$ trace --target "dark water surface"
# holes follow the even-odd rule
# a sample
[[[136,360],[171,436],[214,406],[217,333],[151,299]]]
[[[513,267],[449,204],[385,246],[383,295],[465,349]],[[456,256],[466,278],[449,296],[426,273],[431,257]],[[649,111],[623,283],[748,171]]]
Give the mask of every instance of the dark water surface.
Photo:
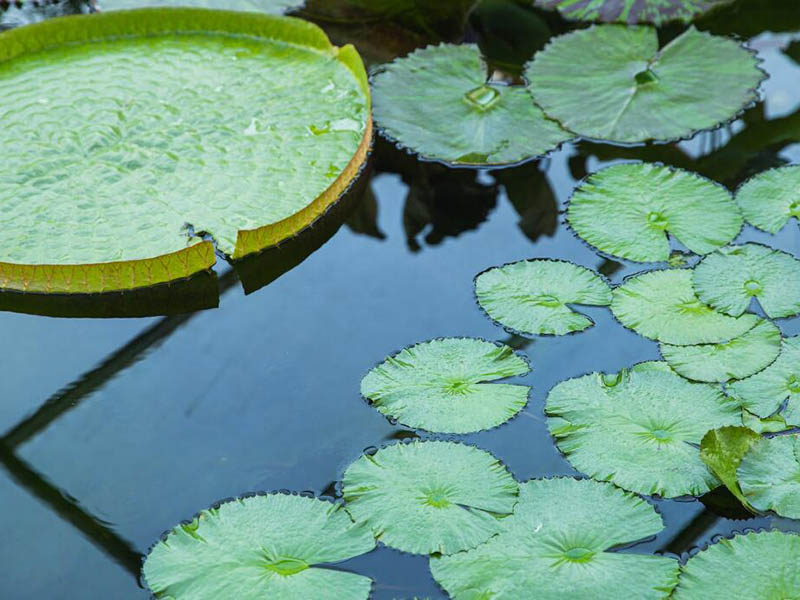
[[[217,309],[180,317],[99,320],[50,318],[0,312],[0,429],[7,432],[0,441],[1,563],[0,598],[148,598],[137,577],[142,555],[162,532],[219,500],[249,492],[285,489],[331,495],[345,467],[366,448],[416,434],[391,424],[359,397],[359,382],[366,371],[396,349],[438,336],[474,336],[511,343],[530,358],[534,372],[521,380],[534,387],[528,408],[506,426],[462,438],[494,453],[519,479],[575,473],[557,451],[544,425],[543,404],[548,391],[560,381],[595,370],[613,371],[658,356],[658,345],[620,327],[607,309],[585,309],[597,326],[579,335],[529,340],[509,336],[480,313],[471,293],[473,275],[491,266],[531,257],[559,257],[606,273],[615,283],[644,267],[610,261],[594,253],[564,226],[562,210],[579,177],[617,159],[657,160],[698,171],[733,187],[753,173],[800,158],[800,66],[784,51],[800,34],[780,33],[788,27],[800,29],[800,14],[793,24],[779,10],[783,4],[768,3],[763,26],[778,32],[753,39],[772,78],[763,87],[765,99],[729,128],[677,144],[630,149],[587,143],[566,146],[544,161],[494,173],[456,170],[419,162],[383,143],[377,146],[370,191],[338,234],[300,265],[249,297],[223,268],[222,280],[231,282]],[[685,552],[717,535],[750,527],[800,528],[797,523],[771,518],[737,521],[724,518],[698,501],[656,501],[668,527],[653,540],[636,546],[636,551]],[[427,559],[382,548],[339,566],[374,578],[374,598],[446,597],[428,574]],[[464,32],[450,24],[441,28],[449,39],[488,40],[508,56],[519,52],[507,13],[473,18]],[[800,255],[800,230],[793,222],[775,237],[747,229],[739,240],[758,240]],[[752,18],[741,23],[713,20],[706,27],[753,37]],[[526,8],[524,13],[547,30],[558,33],[565,25]],[[338,43],[365,31],[336,24],[330,30]],[[785,335],[800,334],[800,320],[779,321]],[[433,35],[428,31],[393,44],[412,47]],[[374,61],[374,44],[361,46]]]

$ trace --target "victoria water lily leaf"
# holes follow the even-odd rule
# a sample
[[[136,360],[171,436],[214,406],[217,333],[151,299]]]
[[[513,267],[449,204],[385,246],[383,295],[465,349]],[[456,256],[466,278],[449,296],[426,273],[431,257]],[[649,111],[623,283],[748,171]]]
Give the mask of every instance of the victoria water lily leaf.
[[[407,552],[422,554],[436,553],[449,554],[475,547],[500,531],[503,518],[511,513],[518,497],[518,484],[502,464],[489,453],[471,446],[443,441],[399,443],[382,448],[373,455],[366,454],[348,467],[343,477],[343,493],[347,508],[356,521],[369,524],[378,539],[388,546]]]
[[[757,175],[746,182],[737,190],[736,199],[747,222],[756,227],[770,233],[776,233],[785,226],[791,218],[800,219],[800,166],[792,165],[766,171]]]
[[[547,118],[539,107],[534,104],[524,87],[487,83],[488,72],[476,45],[438,45],[419,50],[384,67],[372,79],[376,122],[383,132],[404,146],[427,158],[461,164],[506,164],[545,154],[573,136],[565,132],[558,123]]]
[[[695,290],[700,300],[729,315],[738,316],[745,312],[755,297],[770,318],[788,317],[800,314],[800,262],[790,254],[759,244],[749,243],[725,247],[703,259],[694,269],[693,282]]]
[[[719,7],[731,4],[735,0],[540,0],[535,0],[535,4],[543,8],[556,9],[567,19],[586,21],[614,22],[631,24],[650,23],[657,25],[678,21],[687,23],[700,16]]]
[[[739,337],[723,343],[688,346],[661,344],[660,349],[663,357],[677,373],[691,380],[706,382],[726,382],[730,380],[743,379],[761,371],[775,361],[780,353],[782,340],[780,330],[768,321],[763,321]]]
[[[98,4],[101,9],[107,11],[125,9],[133,9],[145,7],[195,7],[202,8],[257,12],[261,12],[274,15],[280,15],[303,6],[304,0],[99,0]]]
[[[738,478],[743,494],[754,507],[761,511],[772,511],[781,516],[793,519],[800,519],[800,435],[785,435],[762,439],[755,443],[743,459],[738,469]]]
[[[547,398],[545,411],[549,419],[549,426],[559,448],[575,468],[597,480],[610,481],[625,489],[642,494],[675,497],[689,494],[699,496],[720,484],[703,462],[696,447],[708,430],[724,426],[741,424],[741,410],[735,401],[723,395],[719,386],[690,382],[674,373],[656,369],[635,367],[616,374],[595,373],[563,382],[552,389]]]
[[[315,567],[320,564],[338,562],[371,551],[375,545],[374,537],[367,528],[354,524],[342,506],[314,498],[285,494],[271,494],[234,500],[200,513],[193,522],[178,526],[152,548],[143,565],[144,580],[156,597],[180,600],[215,600],[221,598],[286,600],[328,597],[346,600],[367,600],[372,585],[369,578],[344,571]]]
[[[570,305],[608,306],[611,301],[611,289],[604,279],[593,271],[568,262],[542,259],[516,262],[490,269],[478,275],[475,280],[475,290],[477,301],[490,318],[510,330],[527,335],[561,335],[586,329],[594,325],[590,318],[571,310]]]
[[[737,470],[743,458],[750,448],[761,439],[760,435],[754,431],[745,427],[737,426],[728,426],[709,431],[701,440],[700,455],[705,463],[717,477],[746,508],[749,504],[742,492],[737,481]]]
[[[626,597],[657,600],[665,598],[678,582],[678,562],[670,558],[640,554],[607,552],[611,548],[652,536],[663,529],[662,520],[649,503],[608,483],[566,478],[556,478],[547,480],[532,480],[520,485],[520,499],[512,517],[505,521],[502,533],[476,549],[449,556],[430,558],[432,575],[454,600],[512,600],[534,597],[539,600],[558,600],[568,597],[574,600],[589,600],[619,597],[619,590],[624,588]]]
[[[733,118],[745,107],[757,99],[756,90],[765,75],[757,66],[755,55],[733,40],[700,32],[692,27],[659,50],[656,30],[652,27],[612,25],[600,25],[576,31],[556,38],[542,51],[537,54],[527,70],[530,92],[547,115],[558,120],[566,129],[585,137],[627,143],[651,140],[669,140],[688,136],[697,131],[714,127]],[[575,76],[575,66],[580,64],[580,76]]]
[[[575,192],[569,204],[567,218],[570,225],[581,238],[602,252],[635,261],[669,261],[671,249],[667,234],[674,235],[685,247],[698,254],[706,254],[732,241],[742,228],[743,222],[739,211],[729,192],[721,186],[695,174],[658,165],[641,163],[614,165],[592,175]]]
[[[724,539],[693,556],[682,568],[678,586],[671,598],[675,600],[699,600],[745,598],[769,600],[782,600],[800,597],[800,572],[797,568],[800,557],[800,536],[778,531],[763,531],[738,535],[730,539]]]
[[[444,433],[469,433],[498,426],[516,415],[527,404],[529,387],[519,385],[482,383],[528,373],[530,369],[526,361],[514,353],[510,347],[476,339],[449,338],[434,340],[412,346],[391,357],[368,373],[361,382],[361,392],[379,412],[409,427]]]
[[[611,310],[622,324],[647,338],[675,345],[688,345],[726,342],[742,335],[754,327],[760,320],[756,315],[748,314],[734,318],[715,311],[697,298],[692,286],[692,274],[690,270],[680,269],[668,269],[648,272],[631,277],[621,286],[614,290]]]
[[[364,67],[353,47],[335,48],[316,25],[287,17],[178,8],[112,12],[47,22],[6,32],[0,39],[0,102],[3,126],[0,144],[6,167],[0,177],[0,287],[39,292],[94,292],[148,286],[185,277],[214,264],[214,247],[200,235],[213,236],[219,251],[236,259],[276,244],[306,227],[335,202],[356,175],[368,151],[371,136],[370,103]]]

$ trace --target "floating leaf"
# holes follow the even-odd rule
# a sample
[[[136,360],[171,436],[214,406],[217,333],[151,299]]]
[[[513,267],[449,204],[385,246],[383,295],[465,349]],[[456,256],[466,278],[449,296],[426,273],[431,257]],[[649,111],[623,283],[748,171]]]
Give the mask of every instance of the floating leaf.
[[[725,382],[731,380],[743,379],[761,371],[774,362],[780,353],[782,339],[780,331],[776,326],[767,321],[763,321],[744,334],[727,342],[715,344],[705,344],[690,346],[679,346],[661,343],[660,348],[662,356],[677,373],[689,379],[704,382]]]
[[[730,4],[735,0],[540,0],[535,0],[535,5],[546,9],[557,9],[562,16],[572,20],[614,22],[631,24],[644,23],[659,25],[677,21],[688,23],[697,17],[722,6]]]
[[[765,418],[761,418],[747,410],[742,410],[742,416],[743,424],[748,428],[753,430],[760,434],[780,432],[791,428],[786,422],[782,415],[778,414],[770,416]]]
[[[743,494],[754,507],[761,511],[772,511],[781,516],[793,519],[800,519],[800,435],[786,435],[762,439],[754,444],[742,460],[738,470],[738,478]]]
[[[797,565],[800,560],[800,536],[776,531],[763,532],[752,532],[729,539],[723,539],[691,557],[682,568],[678,586],[671,597],[675,600],[699,600],[744,598],[770,600],[782,600],[800,597],[800,582]]]
[[[743,494],[737,481],[737,470],[743,458],[752,445],[760,440],[761,436],[753,430],[739,426],[728,426],[709,431],[702,439],[700,449],[700,455],[702,460],[737,499],[746,507],[750,506]]]
[[[384,415],[395,419],[405,426],[443,433],[469,433],[498,426],[516,415],[527,404],[529,388],[521,385],[481,383],[528,373],[530,369],[526,361],[514,353],[510,347],[477,339],[448,338],[434,340],[412,346],[389,358],[366,375],[361,384],[361,393]]]
[[[766,75],[757,67],[756,55],[733,40],[698,31],[692,27],[659,50],[656,29],[649,27],[628,27],[620,25],[600,25],[572,32],[553,39],[545,49],[537,54],[526,70],[530,92],[547,115],[558,120],[568,130],[585,137],[620,142],[639,142],[649,140],[668,140],[686,137],[699,130],[708,129],[730,120],[749,104],[757,100],[756,90]]]
[[[342,506],[314,498],[284,494],[272,494],[233,500],[201,513],[190,523],[178,526],[152,548],[143,565],[144,581],[157,598],[216,600],[221,598],[285,600],[328,597],[346,600],[367,600],[372,585],[369,578],[344,571],[315,567],[320,564],[338,562],[368,552],[375,547],[375,539],[367,528],[354,524]]]
[[[685,247],[698,254],[706,254],[730,242],[738,235],[743,223],[740,213],[729,192],[721,186],[693,173],[652,164],[640,163],[614,165],[591,175],[575,192],[569,204],[567,215],[568,223],[582,239],[602,252],[635,261],[668,261],[672,252],[667,234],[674,235]]]
[[[683,269],[669,269],[646,272],[627,279],[624,284],[613,291],[612,312],[623,325],[647,338],[674,345],[688,345],[726,342],[742,335],[754,327],[760,320],[756,315],[748,314],[734,318],[715,311],[698,299],[692,286],[692,271]]]
[[[793,165],[773,169],[760,173],[743,184],[736,193],[736,199],[747,222],[756,227],[770,233],[776,233],[785,226],[791,218],[800,219],[800,166]]]
[[[696,447],[708,430],[724,426],[741,424],[741,410],[733,400],[724,396],[718,386],[690,382],[671,372],[645,365],[615,374],[594,373],[562,382],[550,391],[545,408],[550,430],[559,448],[575,468],[597,480],[610,481],[627,490],[649,495],[657,494],[667,498],[690,494],[699,496],[720,484],[702,461]]]
[[[294,9],[302,7],[304,0],[99,0],[99,5],[102,10],[107,11],[148,7],[191,7],[242,11],[259,12],[275,15],[280,15]]]
[[[353,47],[335,48],[316,25],[287,17],[178,8],[112,12],[72,17],[68,22],[49,21],[7,32],[0,39],[0,106],[15,107],[3,113],[2,151],[5,167],[0,183],[3,210],[0,216],[0,287],[35,292],[90,293],[149,286],[186,277],[214,264],[214,247],[200,235],[212,235],[220,251],[237,259],[275,244],[309,225],[336,201],[360,169],[370,144],[369,96],[362,62]]]
[[[451,442],[428,441],[394,444],[378,450],[374,455],[366,454],[348,467],[343,478],[343,493],[347,508],[356,521],[368,524],[380,540],[388,546],[411,553],[428,554],[433,552],[448,554],[475,547],[500,531],[503,517],[509,515],[517,501],[518,485],[503,465],[489,453],[471,446]]]
[[[545,154],[572,137],[555,122],[547,118],[539,107],[534,104],[524,87],[487,82],[487,68],[476,45],[455,45],[443,44],[418,50],[383,67],[372,79],[375,120],[384,133],[406,147],[428,158],[462,164],[506,164]]]
[[[619,590],[624,589],[627,598],[664,599],[677,583],[678,563],[671,558],[639,554],[606,552],[609,549],[654,535],[663,529],[661,518],[648,503],[607,483],[566,478],[555,478],[546,480],[532,480],[520,485],[520,499],[512,517],[505,521],[502,533],[476,549],[444,557],[431,557],[430,564],[433,576],[454,600],[475,600],[481,598],[509,600],[522,598],[588,600],[619,597]]]
[[[478,302],[490,318],[510,330],[527,335],[561,335],[586,329],[593,325],[593,320],[572,310],[569,305],[607,306],[611,301],[611,290],[603,278],[589,269],[563,261],[541,259],[521,261],[490,269],[478,275],[475,280],[475,291]]]

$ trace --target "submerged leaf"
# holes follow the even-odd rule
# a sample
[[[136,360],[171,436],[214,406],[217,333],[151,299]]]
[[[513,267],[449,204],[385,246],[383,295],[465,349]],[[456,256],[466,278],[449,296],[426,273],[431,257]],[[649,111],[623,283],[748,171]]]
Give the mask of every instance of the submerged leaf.
[[[752,445],[760,440],[761,436],[753,430],[739,426],[728,426],[708,431],[702,439],[700,447],[700,456],[705,463],[717,477],[740,502],[746,507],[750,506],[743,494],[737,481],[737,470],[743,458]]]
[[[345,600],[367,600],[372,585],[369,578],[344,571],[316,567],[315,565],[342,561],[371,551],[376,543],[368,528],[354,524],[342,506],[314,498],[284,494],[272,494],[233,500],[199,514],[192,523],[179,525],[151,549],[143,565],[144,581],[156,597],[180,600],[217,600],[221,598],[292,600],[298,598],[336,597]]]
[[[99,9],[106,11],[147,7],[191,7],[242,11],[259,12],[275,15],[280,15],[292,10],[303,6],[305,0],[98,0]]]
[[[567,215],[568,223],[582,239],[602,252],[635,261],[668,261],[671,251],[668,234],[673,235],[693,253],[706,254],[730,242],[738,235],[743,223],[740,213],[729,192],[721,186],[693,173],[648,163],[614,165],[593,174],[576,190],[569,204]]]
[[[562,382],[550,391],[545,408],[550,430],[559,448],[575,468],[597,480],[610,481],[627,490],[648,495],[656,494],[669,498],[688,494],[698,496],[717,486],[719,482],[702,461],[696,447],[709,429],[741,423],[741,410],[735,402],[723,394],[718,386],[691,382],[664,368],[656,368],[647,363],[616,374],[595,373]]]
[[[631,24],[644,23],[659,25],[677,21],[688,23],[697,17],[722,6],[730,4],[736,0],[541,0],[535,0],[535,5],[544,8],[557,9],[562,16],[572,20],[614,22]]]
[[[793,165],[773,169],[760,173],[743,184],[736,193],[736,199],[747,222],[756,227],[770,233],[776,233],[785,226],[790,219],[800,219],[800,165]]]
[[[518,485],[504,466],[489,453],[471,446],[445,441],[419,441],[410,443],[397,443],[378,450],[374,455],[365,454],[348,467],[343,478],[343,493],[347,509],[357,522],[367,524],[383,544],[406,552],[422,554],[438,553],[449,554],[478,546],[501,530],[503,518],[511,513],[518,497]]]
[[[749,502],[759,511],[772,511],[781,516],[793,519],[800,519],[800,435],[786,435],[762,439],[753,445],[738,467],[738,477],[742,492]]]
[[[612,548],[654,535],[663,529],[661,518],[648,503],[607,483],[566,478],[527,481],[520,486],[520,499],[511,518],[505,519],[502,533],[476,549],[449,556],[430,558],[432,575],[454,600],[472,600],[487,598],[494,600],[515,600],[534,597],[538,600],[589,600],[618,597],[620,589],[624,589],[626,597],[657,600],[666,597],[677,582],[678,563],[671,558],[639,554],[606,552]]]
[[[539,259],[516,262],[490,269],[478,275],[475,280],[475,290],[477,301],[489,317],[508,329],[526,335],[561,335],[586,329],[593,325],[591,319],[572,310],[569,305],[607,306],[611,301],[611,290],[605,280],[592,270],[563,261]]]
[[[504,384],[489,384],[485,382],[528,373],[530,369],[526,361],[514,353],[510,347],[476,339],[460,338],[447,338],[421,343],[401,351],[370,371],[361,382],[361,393],[380,412],[406,426],[444,433],[469,433],[498,426],[516,415],[527,403],[529,390],[527,386]]]
[[[539,107],[532,102],[525,88],[487,82],[488,73],[477,45],[455,45],[443,44],[418,50],[385,66],[372,78],[375,120],[383,132],[404,146],[427,158],[462,164],[506,164],[545,154],[573,136],[563,130],[558,123],[547,118]]]
[[[646,272],[627,279],[624,284],[613,291],[612,312],[623,325],[647,338],[673,345],[716,344],[737,338],[754,327],[760,320],[755,314],[747,314],[734,318],[715,311],[698,299],[692,286],[692,272],[684,269],[670,269]]]
[[[756,89],[765,77],[754,54],[734,40],[701,32],[692,27],[659,50],[656,29],[644,26],[600,25],[572,32],[553,39],[545,49],[537,54],[526,70],[530,93],[547,115],[558,120],[566,129],[585,137],[626,143],[687,137],[697,131],[714,127],[733,118],[749,104],[757,100]]]

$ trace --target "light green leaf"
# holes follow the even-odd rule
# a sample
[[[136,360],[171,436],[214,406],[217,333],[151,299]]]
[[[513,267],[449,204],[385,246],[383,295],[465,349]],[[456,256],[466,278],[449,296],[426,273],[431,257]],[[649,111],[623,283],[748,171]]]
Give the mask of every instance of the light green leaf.
[[[668,269],[647,272],[631,277],[613,291],[612,312],[623,325],[647,338],[674,345],[715,344],[729,341],[742,335],[761,321],[756,315],[747,314],[734,318],[715,311],[698,299],[692,286],[692,271],[683,269]]]
[[[383,132],[403,145],[427,158],[462,164],[506,164],[545,154],[573,136],[562,129],[558,123],[547,118],[539,107],[534,104],[524,87],[487,83],[488,72],[476,45],[457,45],[443,44],[418,50],[383,67],[372,78],[376,122]]]
[[[569,204],[567,215],[568,223],[581,238],[602,252],[635,261],[669,261],[671,249],[667,233],[675,236],[682,244],[697,254],[706,254],[730,242],[738,235],[743,223],[740,213],[729,192],[721,186],[695,174],[667,167],[645,163],[614,165],[593,174],[576,190]]]
[[[526,71],[530,92],[548,116],[558,120],[566,129],[584,137],[628,143],[650,140],[669,140],[686,137],[697,131],[712,128],[732,119],[749,104],[757,100],[756,90],[766,75],[757,67],[756,55],[733,40],[698,31],[692,27],[659,50],[656,29],[642,26],[601,25],[575,31],[555,38],[533,58]]]
[[[656,494],[669,498],[688,494],[699,496],[720,484],[702,461],[696,447],[709,429],[730,425],[741,425],[741,411],[735,401],[722,394],[719,386],[690,382],[674,373],[648,367],[635,367],[616,374],[595,373],[562,382],[552,389],[548,396],[545,408],[549,426],[559,448],[576,469],[597,480],[610,481],[627,490],[648,495]]]
[[[280,15],[292,10],[303,6],[305,0],[98,0],[99,8],[105,11],[151,7],[191,7],[242,11],[259,12],[275,15]]]
[[[753,430],[760,434],[769,433],[774,433],[784,431],[790,428],[781,414],[777,414],[763,418],[756,415],[747,410],[742,410],[742,416],[743,424],[748,428]]]
[[[680,346],[661,343],[660,348],[662,356],[677,373],[691,380],[705,382],[725,382],[732,380],[743,379],[761,371],[774,362],[780,353],[782,340],[780,330],[770,322],[764,320],[744,334],[727,342],[715,344],[705,344],[690,346]]]
[[[380,412],[406,426],[435,432],[463,434],[491,428],[506,422],[517,414],[527,404],[530,387],[507,384],[489,384],[485,382],[528,373],[530,369],[526,361],[514,353],[510,347],[481,340],[464,338],[447,338],[421,343],[401,351],[370,371],[361,382],[361,393]]]
[[[758,433],[745,427],[737,426],[728,426],[708,431],[702,439],[700,449],[700,457],[716,476],[745,507],[750,508],[750,504],[744,496],[737,481],[737,470],[747,451],[762,438]]]
[[[671,558],[628,553],[606,552],[610,549],[654,535],[663,529],[661,518],[648,503],[607,483],[565,478],[529,481],[520,485],[520,499],[512,517],[505,521],[503,533],[476,549],[449,556],[430,558],[432,575],[454,600],[515,600],[534,597],[538,600],[589,600],[618,597],[622,588],[627,598],[665,599],[677,583],[678,563]]]
[[[793,519],[800,519],[800,435],[785,435],[762,439],[754,444],[742,460],[738,470],[738,477],[742,492],[749,502],[759,511],[772,511],[781,516]]]
[[[764,531],[737,535],[731,539],[723,539],[690,558],[682,568],[678,586],[671,598],[675,600],[745,599],[773,600],[785,600],[800,597],[800,571],[796,568],[800,557],[800,536],[776,531]]]
[[[607,306],[611,301],[611,291],[605,280],[594,271],[563,261],[541,259],[521,261],[490,269],[478,275],[475,280],[475,290],[477,301],[490,318],[510,330],[526,335],[561,335],[586,329],[593,325],[591,319],[572,310],[569,305]]]
[[[357,522],[367,524],[383,544],[407,552],[421,554],[439,553],[448,554],[471,548],[483,543],[502,529],[502,519],[511,513],[518,497],[518,485],[503,465],[489,453],[471,446],[445,441],[417,441],[410,443],[398,443],[382,448],[373,455],[365,454],[348,467],[343,478],[343,493],[347,509]]]
[[[688,23],[700,16],[719,7],[731,4],[734,0],[539,0],[535,0],[535,5],[543,8],[557,9],[561,15],[568,19],[586,21],[616,22],[629,24],[648,23],[659,25],[677,21]]]
[[[760,173],[743,184],[736,193],[736,199],[747,222],[756,227],[770,233],[776,233],[785,226],[790,219],[800,219],[800,165],[791,165],[770,170]]]
[[[152,548],[143,565],[144,580],[155,596],[183,600],[218,600],[222,598],[287,600],[328,597],[346,600],[367,600],[372,585],[369,578],[344,571],[319,568],[314,565],[343,561],[374,549],[375,539],[367,528],[354,524],[342,506],[314,498],[285,494],[271,494],[234,500],[202,512],[191,523],[178,526]]]

